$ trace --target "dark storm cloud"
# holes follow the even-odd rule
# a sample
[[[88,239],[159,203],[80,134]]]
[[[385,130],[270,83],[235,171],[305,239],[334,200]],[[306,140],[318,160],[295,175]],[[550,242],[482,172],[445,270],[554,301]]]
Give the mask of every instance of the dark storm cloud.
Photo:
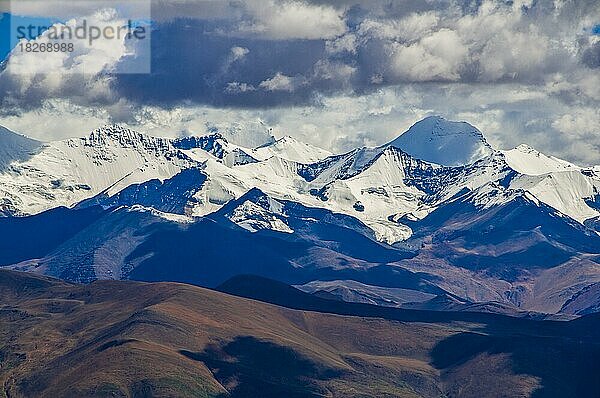
[[[598,42],[580,53],[581,62],[572,54],[571,47],[577,41],[576,21],[599,13],[600,5],[591,1],[570,2],[502,1],[411,1],[339,0],[282,1],[266,0],[224,1],[155,1],[152,6],[155,21],[152,37],[152,73],[144,75],[109,75],[86,77],[87,82],[72,76],[62,79],[59,90],[48,90],[43,70],[23,88],[23,80],[0,74],[0,97],[5,109],[9,106],[36,107],[48,96],[76,99],[83,104],[100,104],[125,99],[134,104],[172,106],[185,102],[217,106],[252,107],[282,106],[310,104],[323,95],[370,93],[383,87],[411,83],[500,83],[543,84],[550,75],[558,73],[567,76],[581,63],[592,68],[598,66]],[[116,67],[121,68],[140,54],[120,58]],[[565,42],[564,35],[573,35],[572,43]],[[103,90],[88,90],[101,84]]]
[[[253,104],[260,106],[287,105],[307,101],[314,87],[303,84],[304,77],[313,74],[315,65],[324,55],[325,45],[323,40],[271,40],[251,38],[232,38],[216,32],[217,28],[224,29],[223,22],[180,19],[158,25],[152,35],[152,75],[117,75],[113,84],[119,94],[134,101],[158,104],[188,101],[224,106],[237,106]],[[298,80],[297,85],[289,90],[269,90],[259,87],[262,83],[279,74]],[[248,90],[232,90],[236,83],[240,86],[245,85]]]
[[[584,0],[576,6],[571,2],[557,6],[548,2],[525,2],[520,6],[513,2],[451,1],[328,1],[288,2],[287,8],[281,6],[282,2],[228,2],[227,10],[208,1],[216,16],[211,19],[171,19],[166,23],[157,23],[153,38],[153,74],[148,76],[117,76],[113,83],[120,96],[142,103],[164,104],[188,101],[219,106],[257,107],[308,104],[320,95],[346,93],[365,94],[390,85],[412,83],[506,83],[539,84],[555,73],[569,74],[579,61],[571,54],[570,43],[559,43],[557,38],[573,29],[573,21],[598,11],[598,5]],[[302,17],[318,15],[319,10],[328,10],[327,18],[312,29],[304,29]],[[588,66],[597,65],[596,45],[583,52],[582,61]],[[224,67],[233,47],[248,49],[246,55]],[[273,16],[289,22],[289,28],[273,22]],[[282,85],[268,84],[278,79]]]

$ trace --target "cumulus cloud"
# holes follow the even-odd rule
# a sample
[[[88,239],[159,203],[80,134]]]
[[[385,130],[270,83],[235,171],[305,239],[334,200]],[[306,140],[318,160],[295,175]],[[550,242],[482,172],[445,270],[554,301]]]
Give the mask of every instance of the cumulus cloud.
[[[298,86],[302,84],[302,78],[287,76],[278,71],[274,76],[261,82],[259,85],[259,87],[267,91],[284,91],[291,92],[295,90]]]
[[[565,134],[577,137],[589,137],[599,133],[600,119],[600,109],[584,108],[582,109],[578,109],[571,113],[565,114],[553,121],[552,126],[557,130]]]
[[[101,30],[111,28],[114,33],[127,24],[126,20],[121,18],[114,9],[102,9],[89,16],[69,20],[64,23],[58,23],[33,40],[22,39],[20,43],[44,46],[63,43],[73,43],[72,51],[59,51],[45,52],[41,57],[39,52],[21,51],[18,46],[11,53],[0,74],[0,104],[3,112],[17,112],[24,109],[41,106],[46,99],[65,98],[82,105],[110,106],[120,101],[111,87],[111,74],[118,72],[126,73],[124,65],[133,66],[127,62],[121,63],[133,54],[134,50],[124,34],[120,37],[96,39],[92,43],[87,39],[54,40],[52,36],[69,29],[73,32],[83,25],[81,21],[85,21],[86,26],[93,26]],[[138,62],[143,58],[137,55]],[[148,58],[146,67],[150,68]]]
[[[343,11],[328,5],[317,5],[299,1],[251,0],[245,1],[245,7],[249,15],[248,20],[241,24],[238,30],[234,30],[231,34],[252,34],[273,39],[327,39],[342,35],[346,30],[346,25],[343,16]]]
[[[442,29],[431,34],[425,37],[418,42],[407,46],[401,45],[396,48],[393,58],[393,67],[395,72],[401,79],[411,81],[429,81],[442,80],[451,81],[458,80],[460,76],[460,69],[468,53],[467,47],[463,44],[459,35],[454,31],[447,29]]]
[[[231,61],[234,62],[239,60],[246,56],[249,52],[250,51],[246,48],[237,46],[235,46],[231,48]]]
[[[597,42],[581,39],[596,13],[600,19],[600,6],[556,2],[552,5],[535,2],[504,2],[485,0],[476,5],[459,2],[430,2],[405,7],[391,6],[382,10],[374,3],[341,2],[275,1],[244,0],[221,9],[214,18],[189,18],[188,14],[175,19],[157,21],[153,34],[152,75],[131,77],[115,76],[111,81],[118,98],[128,98],[135,102],[164,103],[191,101],[215,105],[256,107],[294,104],[315,99],[315,93],[332,95],[349,90],[358,94],[378,89],[382,85],[429,82],[492,83],[518,82],[524,84],[541,84],[557,72],[570,80],[578,71],[596,66]],[[154,13],[163,15],[164,2],[157,2]],[[261,95],[264,91],[279,92],[275,98]],[[581,23],[572,23],[573,17],[586,14]],[[188,1],[181,0],[182,11],[187,11]]]
[[[247,83],[241,82],[229,82],[224,90],[228,93],[235,94],[243,93],[251,91],[255,91],[257,89],[252,85]]]

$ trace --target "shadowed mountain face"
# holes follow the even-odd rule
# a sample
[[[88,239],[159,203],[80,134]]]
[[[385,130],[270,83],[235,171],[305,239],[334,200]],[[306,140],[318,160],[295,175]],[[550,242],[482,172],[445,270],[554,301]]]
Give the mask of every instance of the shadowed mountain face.
[[[7,265],[45,256],[58,246],[74,236],[86,227],[99,219],[104,213],[100,208],[90,208],[76,211],[64,208],[56,208],[40,214],[34,217],[16,218],[0,218],[0,265]]]
[[[336,281],[353,280],[374,287],[407,289],[402,307],[445,310],[455,308],[516,314],[520,310],[515,304],[526,302],[517,287],[513,294],[500,284],[483,299],[462,296],[458,289],[469,279],[459,273],[458,280],[440,278],[442,267],[419,270],[420,264],[436,264],[431,258],[495,281],[519,283],[520,278],[555,267],[586,251],[592,254],[600,244],[600,238],[578,224],[562,218],[550,208],[519,196],[503,205],[481,210],[468,202],[469,192],[436,210],[420,222],[407,222],[413,229],[413,236],[401,248],[375,242],[364,224],[355,218],[323,209],[307,207],[292,201],[276,200],[256,189],[225,205],[219,211],[202,218],[193,218],[158,211],[138,205],[157,192],[187,192],[185,181],[196,178],[201,184],[205,179],[199,171],[190,169],[162,183],[133,186],[117,196],[95,198],[74,209],[56,209],[32,217],[0,219],[0,229],[5,231],[7,238],[1,243],[6,249],[0,257],[6,265],[20,263],[13,269],[33,271],[75,282],[90,282],[97,279],[131,279],[145,281],[174,281],[214,287],[237,275],[250,273],[298,285],[316,281]],[[576,285],[576,290],[557,300],[554,310],[536,302],[523,310],[556,312],[563,307],[566,314],[583,314],[593,312],[598,302],[597,295],[574,274],[561,278]],[[426,303],[411,303],[416,292],[438,296]],[[181,202],[165,200],[165,206],[176,205]],[[556,285],[556,289],[573,290],[568,286]]]
[[[192,168],[181,171],[173,177],[162,182],[156,179],[151,180],[144,183],[132,185],[117,193],[111,196],[105,193],[100,194],[93,198],[84,201],[78,204],[77,208],[85,208],[100,205],[106,208],[113,208],[121,206],[131,206],[135,205],[148,206],[160,211],[177,214],[185,214],[188,203],[196,192],[198,192],[206,180],[206,176],[197,169]]]
[[[355,230],[344,225],[356,220],[321,209],[310,209],[297,205],[293,209],[295,213],[291,218],[290,225],[295,231],[294,235],[267,230],[251,233],[231,222],[224,216],[230,208],[251,198],[250,194],[227,206],[221,211],[184,228],[162,228],[154,232],[130,254],[126,261],[137,265],[128,276],[132,279],[147,281],[172,280],[196,284],[201,286],[214,287],[236,275],[251,273],[291,283],[305,283],[316,278],[333,279],[352,278],[370,283],[376,283],[387,286],[396,285],[413,288],[422,285],[424,290],[438,294],[444,292],[422,280],[420,276],[399,268],[386,266],[387,262],[411,257],[406,252],[379,245]],[[368,264],[362,267],[353,266],[352,262],[360,262]],[[171,249],[176,246],[186,249],[175,251]],[[302,265],[303,258],[309,265]]]
[[[251,233],[227,218],[228,212],[245,202],[269,199],[263,193],[252,191],[238,200],[227,205],[219,212],[191,223],[181,224],[148,211],[113,208],[103,209],[99,206],[55,210],[31,217],[0,219],[0,228],[23,232],[6,241],[6,264],[16,263],[33,258],[37,260],[17,265],[17,269],[34,271],[74,282],[90,282],[97,279],[127,278],[144,281],[179,281],[213,288],[235,275],[252,273],[296,284],[303,284],[316,278],[333,279],[352,278],[366,283],[422,289],[438,295],[445,292],[419,276],[401,268],[386,266],[390,262],[408,258],[412,254],[387,246],[383,246],[361,233],[367,228],[356,219],[321,209],[308,208],[292,202],[283,202],[293,234],[264,230]],[[19,252],[9,249],[28,242],[27,230],[37,231],[53,238],[40,248],[32,244]],[[50,217],[59,217],[61,222],[48,222]]]
[[[328,392],[318,384],[342,376],[344,372],[340,370],[328,369],[318,363],[308,359],[292,349],[268,342],[262,341],[250,336],[242,336],[222,346],[216,345],[210,345],[202,353],[195,353],[183,350],[181,352],[185,357],[204,363],[210,369],[216,379],[223,385],[236,384],[229,394],[222,394],[223,397],[233,397],[246,398],[257,397],[274,398],[281,397],[300,398],[322,396]]]
[[[416,311],[386,308],[378,306],[327,300],[304,293],[283,284],[254,276],[240,276],[228,281],[217,289],[242,297],[251,298],[295,309],[365,317],[374,317],[404,322],[434,323],[438,325],[451,324],[455,322],[477,323],[481,327],[454,334],[442,340],[434,346],[430,353],[433,366],[444,375],[447,396],[485,396],[487,392],[504,391],[510,396],[517,393],[513,385],[505,385],[501,376],[506,365],[515,373],[532,375],[541,382],[531,397],[594,396],[600,389],[600,381],[595,381],[595,375],[600,369],[600,362],[597,357],[600,346],[593,344],[592,351],[585,341],[596,340],[600,332],[591,329],[600,321],[598,314],[569,322],[546,321],[521,319],[495,314],[486,314],[471,312]],[[489,371],[497,372],[495,379],[489,379]]]
[[[429,250],[440,258],[446,258],[454,265],[473,270],[484,270],[505,280],[512,281],[531,270],[556,267],[581,252],[600,255],[600,236],[572,220],[566,219],[550,207],[521,196],[501,205],[488,208],[479,208],[470,203],[468,193],[448,204],[440,207],[419,222],[409,222],[415,233],[409,242],[427,240],[430,244]]]
[[[270,301],[289,300],[290,309],[182,284],[101,281],[86,285],[74,285],[56,280],[10,271],[0,271],[0,322],[0,382],[7,397],[59,396],[64,397],[135,397],[166,396],[189,397],[316,397],[325,395],[335,397],[497,397],[499,391],[508,396],[558,397],[593,396],[599,391],[600,319],[595,315],[568,322],[534,321],[489,314],[441,313],[402,310],[324,300],[264,279],[244,278],[227,283],[231,291],[252,283]]]

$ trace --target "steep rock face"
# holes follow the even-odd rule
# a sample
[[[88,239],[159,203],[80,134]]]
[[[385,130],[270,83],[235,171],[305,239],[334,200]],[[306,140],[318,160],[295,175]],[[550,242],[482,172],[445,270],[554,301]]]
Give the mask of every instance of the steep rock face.
[[[185,150],[196,149],[196,148],[201,149],[212,154],[221,160],[225,155],[227,150],[226,148],[228,144],[224,137],[219,134],[212,134],[201,137],[186,137],[177,139],[173,141],[173,145],[177,148]]]
[[[466,122],[453,122],[437,116],[431,116],[416,123],[411,128],[396,139],[388,144],[404,151],[417,158],[430,162],[446,166],[457,166],[469,164],[481,159],[491,154],[493,150],[479,130]]]
[[[89,136],[78,140],[83,146],[95,148],[101,148],[118,147],[135,149],[141,151],[153,152],[159,154],[164,154],[174,149],[169,139],[149,136],[133,130],[117,125],[107,125],[95,130],[91,132]],[[77,139],[67,140],[70,145],[78,146]]]

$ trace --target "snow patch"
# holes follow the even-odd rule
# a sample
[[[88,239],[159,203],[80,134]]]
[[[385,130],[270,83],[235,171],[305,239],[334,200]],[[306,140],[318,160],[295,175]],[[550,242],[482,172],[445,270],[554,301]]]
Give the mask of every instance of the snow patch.
[[[229,220],[241,227],[251,232],[256,232],[264,229],[287,233],[292,233],[294,232],[281,218],[252,202],[247,200],[236,208],[226,216]]]

